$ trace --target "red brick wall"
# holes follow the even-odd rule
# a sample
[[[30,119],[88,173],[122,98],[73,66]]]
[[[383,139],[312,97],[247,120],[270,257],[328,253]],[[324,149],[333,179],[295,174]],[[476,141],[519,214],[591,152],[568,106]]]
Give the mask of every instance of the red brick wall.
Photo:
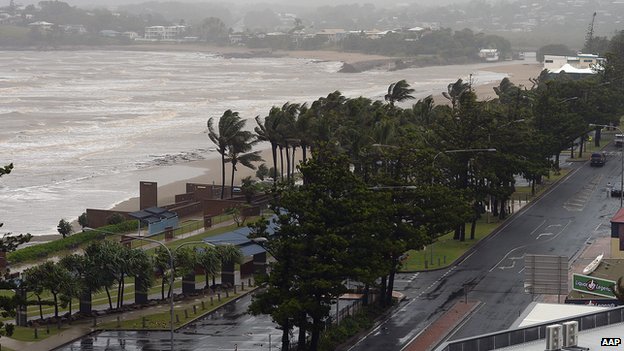
[[[203,200],[202,202],[203,206],[203,210],[204,216],[214,216],[219,215],[223,213],[225,209],[233,207],[242,203],[240,201],[220,200]]]
[[[179,218],[191,216],[201,216],[203,212],[203,207],[201,202],[191,202],[186,204],[169,208],[170,211],[177,213]]]
[[[140,193],[140,210],[142,210],[151,207],[156,207],[158,198],[157,193],[157,182],[151,182],[141,181],[140,184],[139,195]]]
[[[190,201],[194,199],[194,194],[192,193],[187,193],[183,194],[179,194],[175,195],[175,203],[177,204],[183,202]]]
[[[112,215],[116,213],[123,215],[127,219],[133,219],[128,214],[128,212],[107,210],[91,209],[86,210],[87,215],[88,227],[92,228],[96,228],[107,225],[107,219]]]

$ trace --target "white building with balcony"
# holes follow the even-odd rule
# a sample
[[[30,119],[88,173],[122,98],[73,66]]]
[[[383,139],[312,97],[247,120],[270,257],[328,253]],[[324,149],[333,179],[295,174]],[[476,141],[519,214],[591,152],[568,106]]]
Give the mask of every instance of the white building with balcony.
[[[550,72],[556,73],[563,69],[568,73],[571,69],[565,70],[565,68],[571,67],[577,70],[582,70],[585,72],[591,73],[592,70],[596,70],[598,64],[602,62],[605,59],[593,54],[580,54],[573,56],[544,55],[544,69],[546,69]]]
[[[145,28],[145,33],[144,38],[154,40],[172,40],[180,38],[184,36],[187,31],[188,27],[181,25],[176,25],[172,26],[151,26]]]

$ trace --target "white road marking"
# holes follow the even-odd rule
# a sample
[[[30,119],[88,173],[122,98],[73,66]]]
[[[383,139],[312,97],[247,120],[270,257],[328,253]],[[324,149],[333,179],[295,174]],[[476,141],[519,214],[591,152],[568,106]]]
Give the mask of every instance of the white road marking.
[[[554,235],[554,233],[542,233],[538,235],[535,240],[539,240],[542,236],[547,236]]]
[[[527,245],[524,245],[517,247],[507,252],[505,256],[488,271],[491,272],[506,259],[508,255],[509,255],[514,251],[523,247]],[[529,235],[530,236],[532,236],[539,228],[545,224],[546,220],[544,220],[541,224],[536,227]]]

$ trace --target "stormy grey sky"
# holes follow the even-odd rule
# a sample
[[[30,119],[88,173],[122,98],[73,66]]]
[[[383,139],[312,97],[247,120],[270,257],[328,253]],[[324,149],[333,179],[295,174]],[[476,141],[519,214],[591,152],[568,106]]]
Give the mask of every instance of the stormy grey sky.
[[[373,4],[377,7],[395,7],[403,5],[444,5],[452,3],[457,3],[466,2],[470,0],[406,0],[395,2],[389,2],[386,0],[296,0],[292,1],[284,0],[227,0],[223,1],[203,0],[181,0],[175,2],[197,3],[221,3],[225,5],[230,4],[234,5],[255,4],[287,4],[291,6],[296,5],[314,7],[325,5],[350,4],[359,3],[363,4],[368,3]],[[147,0],[65,0],[63,1],[73,6],[86,7],[105,7],[112,8],[126,4],[133,4],[145,2]],[[40,0],[18,0],[17,2],[25,5],[31,3],[36,4]],[[161,2],[173,2],[175,1],[158,1]],[[8,3],[8,0],[2,1]]]

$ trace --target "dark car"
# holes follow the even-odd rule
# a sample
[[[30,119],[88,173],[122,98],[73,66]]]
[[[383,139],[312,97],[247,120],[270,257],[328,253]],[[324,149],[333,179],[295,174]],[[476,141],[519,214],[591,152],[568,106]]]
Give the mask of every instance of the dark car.
[[[600,152],[594,152],[596,153],[592,153],[590,160],[590,166],[602,166],[605,164],[606,160],[606,155],[604,152],[598,153]]]

